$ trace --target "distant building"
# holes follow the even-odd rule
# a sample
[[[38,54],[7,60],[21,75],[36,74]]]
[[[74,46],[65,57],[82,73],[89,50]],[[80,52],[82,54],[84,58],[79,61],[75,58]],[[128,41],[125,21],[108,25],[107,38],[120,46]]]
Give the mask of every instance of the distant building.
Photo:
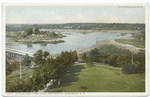
[[[34,34],[33,32],[31,36],[36,36],[35,32]]]
[[[42,36],[43,37],[48,36],[46,32],[41,31],[41,32],[36,35],[38,36]]]
[[[71,26],[72,27],[66,26],[63,28],[70,29],[73,27]]]
[[[99,28],[103,27],[101,26],[103,25],[99,25]]]

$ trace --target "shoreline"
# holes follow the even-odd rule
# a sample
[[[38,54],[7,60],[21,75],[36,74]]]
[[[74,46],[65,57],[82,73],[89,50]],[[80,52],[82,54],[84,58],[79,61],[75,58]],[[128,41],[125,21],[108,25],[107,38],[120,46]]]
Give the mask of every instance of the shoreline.
[[[53,31],[58,32],[56,31],[61,32],[72,32],[81,33],[85,33],[98,32],[102,32],[115,33],[138,33],[141,31],[139,30],[82,30],[68,29],[44,29],[48,31]]]
[[[53,41],[44,41],[40,40],[42,41],[28,41],[16,42],[6,42],[6,44],[30,44],[28,43],[32,44],[30,43],[34,44],[43,43],[47,43],[54,44],[66,42],[64,40],[60,40],[56,41],[57,40]]]
[[[79,55],[85,53],[83,52],[87,52],[91,50],[99,47],[103,45],[113,45],[117,47],[118,48],[125,49],[129,50],[135,54],[136,54],[141,51],[138,50],[142,49],[146,49],[144,48],[139,48],[135,46],[132,45],[119,43],[114,40],[101,40],[103,41],[99,41],[94,45],[90,47],[84,49],[78,50],[77,51],[78,56]]]

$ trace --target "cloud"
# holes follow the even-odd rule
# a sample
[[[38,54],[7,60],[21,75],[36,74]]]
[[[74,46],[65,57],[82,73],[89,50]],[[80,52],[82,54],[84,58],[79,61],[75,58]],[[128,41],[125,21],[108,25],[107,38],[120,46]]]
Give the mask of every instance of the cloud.
[[[123,12],[125,13],[122,15],[116,15],[113,13],[108,13],[105,11],[103,12],[102,12],[101,16],[99,18],[95,18],[95,20],[99,21],[97,22],[108,23],[144,23],[145,19],[144,21],[145,18],[144,17],[142,18],[138,16],[132,15],[130,11]],[[127,14],[129,15],[126,15]]]
[[[123,20],[120,16],[116,16],[112,14],[114,13],[108,13],[105,11],[103,12],[102,13],[98,20],[100,22],[104,22],[105,24],[105,22],[109,23],[118,22],[124,22],[124,18]]]
[[[90,17],[88,16],[83,15],[83,14],[80,13],[74,16],[74,17],[66,19],[66,21],[71,22],[91,22],[92,21]]]
[[[127,10],[128,11],[123,12],[126,14],[131,14],[131,12]]]
[[[17,11],[16,13],[11,11],[8,13],[7,14],[6,22],[9,23],[68,23],[87,22],[104,23],[143,23],[145,20],[145,15],[141,15],[140,12],[133,13],[133,12],[129,10],[125,10],[125,11],[119,13],[119,12],[112,11],[110,12],[106,11],[100,12],[102,11],[90,11],[87,13],[83,11],[76,13],[78,12],[66,11],[68,12],[57,10],[47,10],[49,9],[42,10],[44,9],[40,10],[38,9],[33,11],[28,9],[29,10]]]
[[[83,15],[80,13],[74,16],[70,16],[72,15],[65,17],[67,16],[61,16],[61,15],[53,17],[48,17],[44,19],[43,18],[43,22],[45,22],[49,23],[47,22],[52,23],[66,23],[79,22],[88,22],[92,21],[91,18],[88,17]]]

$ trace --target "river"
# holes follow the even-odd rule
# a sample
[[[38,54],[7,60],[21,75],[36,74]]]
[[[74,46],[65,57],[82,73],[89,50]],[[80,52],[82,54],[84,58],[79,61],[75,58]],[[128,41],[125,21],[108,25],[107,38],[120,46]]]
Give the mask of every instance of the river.
[[[24,43],[25,44],[19,43],[10,43],[6,44],[6,48],[7,48],[23,51],[27,52],[34,53],[38,50],[40,49],[44,51],[48,51],[51,54],[57,54],[62,52],[63,51],[68,51],[73,50],[71,51],[83,49],[94,45],[96,44],[96,41],[106,40],[117,39],[125,37],[129,37],[133,35],[131,34],[124,33],[124,34],[119,33],[97,32],[88,33],[82,34],[84,33],[67,32],[58,32],[66,36],[68,37],[64,37],[60,40],[64,40],[66,42],[62,43],[54,44],[47,43],[49,44],[45,43],[34,44]]]

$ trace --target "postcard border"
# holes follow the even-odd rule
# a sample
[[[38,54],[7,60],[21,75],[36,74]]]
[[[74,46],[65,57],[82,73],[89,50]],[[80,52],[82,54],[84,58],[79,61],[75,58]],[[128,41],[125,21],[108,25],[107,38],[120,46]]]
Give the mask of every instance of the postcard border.
[[[97,3],[99,4],[91,3],[56,3],[58,4],[52,3],[47,3],[49,4],[43,3],[24,3],[26,4],[20,3],[4,3],[2,6],[2,38],[2,64],[3,62],[2,66],[3,78],[2,84],[3,83],[2,95],[5,96],[23,96],[21,95],[28,96],[138,96],[148,96],[149,92],[149,13],[149,7],[148,3],[101,3],[103,4]],[[6,22],[5,20],[6,4],[7,6],[11,5],[24,6],[22,5],[37,6],[54,5],[63,5],[61,6],[70,5],[116,5],[133,6],[137,6],[135,5],[145,6],[145,22],[146,40],[145,45],[146,59],[146,63],[145,80],[146,78],[145,85],[145,92],[139,92],[135,93],[127,92],[126,93],[122,92],[117,92],[119,93],[114,92],[110,93],[111,92],[91,92],[69,92],[55,93],[57,92],[49,93],[17,93],[6,93],[5,90],[5,58],[5,26]]]

